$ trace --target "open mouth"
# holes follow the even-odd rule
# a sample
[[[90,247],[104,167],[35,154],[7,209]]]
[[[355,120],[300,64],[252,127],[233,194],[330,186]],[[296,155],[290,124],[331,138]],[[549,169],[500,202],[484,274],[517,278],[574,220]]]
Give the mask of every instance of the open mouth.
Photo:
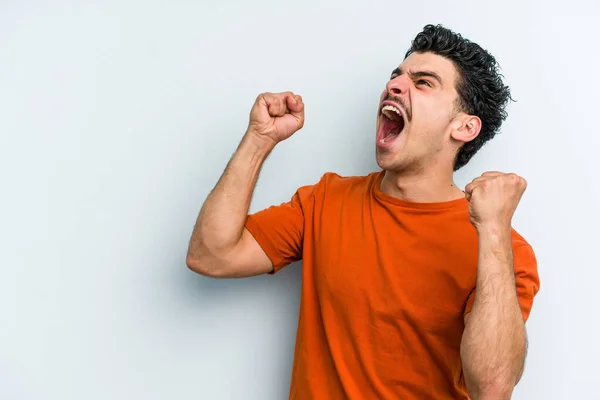
[[[381,111],[379,130],[377,137],[377,141],[379,145],[389,145],[401,134],[405,126],[404,118],[402,112],[397,107],[388,104],[383,107]]]

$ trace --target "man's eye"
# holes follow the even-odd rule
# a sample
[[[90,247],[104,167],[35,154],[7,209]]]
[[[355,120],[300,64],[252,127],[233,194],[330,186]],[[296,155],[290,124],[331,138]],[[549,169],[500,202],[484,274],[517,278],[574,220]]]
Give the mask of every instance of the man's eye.
[[[417,83],[417,85],[424,85],[430,87],[431,87],[431,85],[428,81],[424,80],[418,80]]]

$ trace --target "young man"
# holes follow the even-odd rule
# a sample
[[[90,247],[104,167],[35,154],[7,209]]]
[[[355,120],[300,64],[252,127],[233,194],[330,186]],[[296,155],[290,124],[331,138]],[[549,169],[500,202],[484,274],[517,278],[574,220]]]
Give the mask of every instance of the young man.
[[[187,264],[192,270],[211,277],[240,277],[274,272],[292,262],[303,258],[303,280],[300,314],[290,395],[293,399],[508,399],[522,374],[527,343],[525,327],[539,283],[535,254],[529,244],[511,226],[511,219],[527,184],[516,175],[490,171],[475,179],[462,191],[453,183],[453,172],[467,163],[480,147],[496,134],[506,116],[505,107],[511,95],[501,80],[495,59],[476,44],[443,27],[428,25],[417,35],[402,64],[394,70],[380,100],[376,131],[377,161],[382,170],[363,177],[343,177],[327,172],[318,183],[300,188],[288,202],[247,216],[253,190],[262,164],[274,146],[304,126],[304,106],[301,97],[292,93],[260,94],[251,110],[249,128],[222,176],[202,208],[190,242]]]

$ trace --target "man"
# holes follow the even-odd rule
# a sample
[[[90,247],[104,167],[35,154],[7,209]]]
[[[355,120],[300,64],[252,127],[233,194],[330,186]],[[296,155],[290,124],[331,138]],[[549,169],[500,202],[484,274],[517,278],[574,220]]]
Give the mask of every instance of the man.
[[[495,58],[476,44],[443,27],[428,25],[418,34],[401,65],[394,70],[382,94],[377,118],[376,155],[381,171],[362,177],[343,177],[327,172],[317,184],[299,188],[290,201],[247,216],[254,187],[262,164],[275,145],[304,126],[304,105],[301,97],[292,93],[260,94],[251,110],[248,130],[219,181],[203,205],[190,242],[187,264],[194,272],[213,277],[241,277],[267,273],[272,274],[292,262],[303,258],[303,282],[290,399],[508,399],[522,374],[527,343],[525,327],[539,283],[535,256],[530,245],[511,226],[511,219],[527,183],[516,175],[490,171],[473,180],[462,192],[453,182],[453,172],[467,163],[477,150],[496,134],[506,116],[505,107],[511,95],[498,74]]]

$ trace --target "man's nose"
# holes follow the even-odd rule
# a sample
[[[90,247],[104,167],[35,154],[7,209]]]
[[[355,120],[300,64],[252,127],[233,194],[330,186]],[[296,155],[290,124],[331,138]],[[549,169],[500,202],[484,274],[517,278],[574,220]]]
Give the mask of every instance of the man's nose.
[[[387,88],[388,92],[392,95],[397,96],[404,94],[408,91],[408,79],[404,76],[399,76],[390,80],[387,84]]]

